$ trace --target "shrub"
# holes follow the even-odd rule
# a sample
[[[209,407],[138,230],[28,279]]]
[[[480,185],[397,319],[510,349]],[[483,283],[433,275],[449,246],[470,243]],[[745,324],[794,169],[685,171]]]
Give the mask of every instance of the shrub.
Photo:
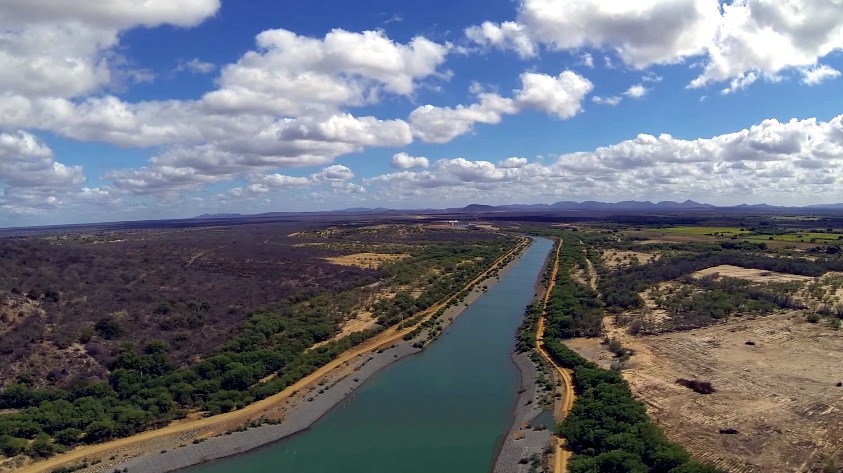
[[[700,394],[711,394],[717,391],[710,382],[706,381],[694,380],[690,380],[682,378],[676,379],[676,384],[683,386],[692,390]]]

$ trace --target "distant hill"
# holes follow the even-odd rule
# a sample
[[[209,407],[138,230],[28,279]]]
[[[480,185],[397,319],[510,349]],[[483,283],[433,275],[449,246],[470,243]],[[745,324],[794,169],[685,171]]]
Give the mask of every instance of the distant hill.
[[[218,214],[203,214],[192,218],[195,219],[220,219],[239,218],[244,215],[237,213],[220,213]]]
[[[617,202],[586,201],[582,202],[568,201],[561,201],[550,204],[510,204],[500,205],[472,204],[459,208],[435,209],[406,209],[400,210],[381,207],[374,208],[358,207],[328,211],[306,212],[271,212],[254,215],[247,215],[235,213],[205,214],[193,218],[201,220],[235,219],[253,217],[288,217],[298,215],[310,215],[314,216],[343,214],[347,215],[402,214],[447,214],[470,213],[477,214],[509,211],[540,212],[563,211],[641,212],[678,211],[720,211],[729,213],[756,212],[778,213],[800,211],[822,211],[826,212],[843,211],[843,203],[810,205],[802,207],[777,206],[766,204],[743,204],[732,206],[719,206],[688,200],[682,202],[668,201],[651,202],[630,200]]]

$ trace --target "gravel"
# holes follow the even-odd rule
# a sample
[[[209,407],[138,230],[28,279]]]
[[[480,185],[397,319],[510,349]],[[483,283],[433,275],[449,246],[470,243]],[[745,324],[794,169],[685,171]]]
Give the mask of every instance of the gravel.
[[[502,445],[493,469],[493,473],[515,473],[528,472],[530,467],[529,463],[520,463],[521,459],[528,458],[534,454],[542,455],[544,449],[550,446],[553,425],[543,430],[536,430],[530,427],[524,428],[525,424],[536,425],[532,422],[543,412],[539,406],[536,380],[538,376],[538,369],[526,353],[514,353],[512,357],[521,374],[521,385],[513,419],[513,423]],[[519,431],[524,438],[514,439]]]

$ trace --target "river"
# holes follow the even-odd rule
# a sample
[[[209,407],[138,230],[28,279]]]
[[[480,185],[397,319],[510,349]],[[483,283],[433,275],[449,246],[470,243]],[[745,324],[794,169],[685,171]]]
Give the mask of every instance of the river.
[[[265,472],[352,473],[376,473],[485,472],[490,470],[500,443],[511,422],[519,384],[519,374],[511,359],[516,330],[522,319],[524,308],[533,298],[534,286],[553,244],[547,239],[538,239],[502,277],[501,281],[467,308],[440,337],[419,354],[402,359],[375,375],[310,428],[302,433],[244,454],[184,470],[193,473],[261,473]]]

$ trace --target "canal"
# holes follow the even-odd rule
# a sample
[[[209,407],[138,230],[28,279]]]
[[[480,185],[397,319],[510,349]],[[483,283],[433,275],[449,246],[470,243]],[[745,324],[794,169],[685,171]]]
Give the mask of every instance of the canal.
[[[534,284],[553,245],[550,240],[538,239],[501,279],[458,317],[439,338],[419,354],[402,359],[374,376],[310,428],[302,433],[244,454],[188,469],[189,473],[261,473],[266,472],[353,473],[489,472],[500,443],[511,422],[518,389],[518,371],[511,359],[516,330],[522,319],[524,309],[534,296]]]

